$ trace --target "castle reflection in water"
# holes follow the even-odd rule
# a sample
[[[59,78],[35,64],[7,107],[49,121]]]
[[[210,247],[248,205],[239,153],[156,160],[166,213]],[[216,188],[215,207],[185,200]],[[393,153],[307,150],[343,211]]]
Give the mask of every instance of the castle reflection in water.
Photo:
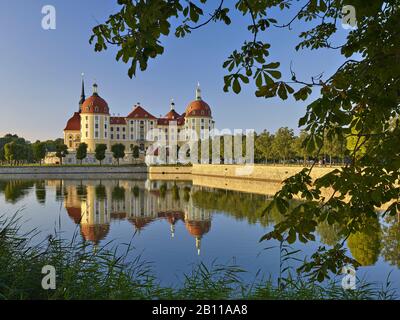
[[[58,194],[63,195],[65,208],[70,218],[79,226],[83,238],[96,244],[101,240],[105,239],[110,230],[110,221],[115,220],[126,220],[130,221],[138,233],[155,220],[166,219],[170,225],[170,235],[174,237],[176,223],[180,220],[184,223],[187,230],[194,238],[197,251],[200,255],[201,240],[204,235],[209,232],[211,225],[211,215],[210,210],[194,206],[191,194],[201,187],[192,186],[191,182],[154,181],[148,180],[143,181],[121,180],[87,180],[83,181],[65,180],[47,181],[48,186],[55,187]]]

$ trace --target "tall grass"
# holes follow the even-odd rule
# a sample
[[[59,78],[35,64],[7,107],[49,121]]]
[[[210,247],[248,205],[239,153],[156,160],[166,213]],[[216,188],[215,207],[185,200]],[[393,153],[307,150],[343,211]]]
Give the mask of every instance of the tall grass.
[[[118,255],[117,248],[111,248],[107,245],[99,247],[94,247],[79,240],[76,235],[69,241],[63,240],[58,233],[35,245],[31,241],[37,234],[36,230],[23,234],[19,228],[20,222],[15,216],[9,219],[0,216],[0,299],[392,299],[396,298],[388,282],[385,289],[374,289],[372,285],[366,284],[353,291],[345,291],[335,282],[322,286],[297,276],[293,278],[290,274],[277,285],[270,279],[261,279],[257,276],[253,283],[245,283],[240,276],[246,271],[235,265],[198,264],[173,287],[162,286],[154,275],[151,265],[143,261],[140,256],[132,261],[127,261],[128,254],[133,248],[127,243],[125,253]],[[44,290],[41,285],[44,276],[41,272],[44,265],[53,265],[56,270],[56,290]]]

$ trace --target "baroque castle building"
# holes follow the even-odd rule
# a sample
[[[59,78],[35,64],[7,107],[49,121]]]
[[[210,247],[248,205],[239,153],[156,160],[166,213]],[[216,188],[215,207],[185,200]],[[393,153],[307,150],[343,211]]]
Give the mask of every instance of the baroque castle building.
[[[198,139],[202,138],[215,127],[210,106],[202,99],[200,85],[196,86],[196,99],[188,104],[184,113],[180,114],[175,110],[175,103],[171,101],[169,112],[163,117],[158,118],[154,116],[138,103],[134,106],[132,111],[126,116],[111,116],[108,103],[99,95],[97,83],[93,84],[93,94],[86,99],[84,83],[82,78],[81,98],[79,102],[79,109],[67,122],[64,132],[64,142],[67,146],[69,153],[65,159],[68,164],[76,161],[75,153],[80,143],[86,143],[88,147],[88,157],[83,162],[90,163],[95,163],[94,152],[98,144],[104,144],[108,147],[105,163],[112,163],[111,146],[118,143],[125,145],[126,161],[130,158],[129,155],[135,146],[139,147],[140,153],[144,155],[149,146],[158,140],[164,139],[168,140],[171,136],[176,135],[178,145],[186,143],[196,131]]]

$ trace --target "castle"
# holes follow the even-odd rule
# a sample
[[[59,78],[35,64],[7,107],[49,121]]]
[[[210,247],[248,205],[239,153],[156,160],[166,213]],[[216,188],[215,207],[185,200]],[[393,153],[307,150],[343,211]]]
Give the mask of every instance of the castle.
[[[177,145],[183,144],[190,139],[189,133],[196,132],[198,138],[202,138],[215,127],[210,106],[202,99],[200,85],[196,89],[196,99],[188,104],[184,113],[180,115],[175,109],[175,103],[171,101],[169,112],[163,117],[158,118],[154,116],[138,103],[134,106],[132,111],[126,116],[111,116],[108,104],[98,93],[98,85],[94,82],[92,95],[86,99],[84,82],[82,78],[81,98],[79,102],[79,109],[67,122],[64,132],[64,142],[69,152],[65,159],[65,163],[76,163],[76,150],[81,143],[86,143],[88,155],[83,163],[97,163],[94,154],[97,144],[105,144],[107,148],[107,154],[104,163],[113,163],[111,148],[114,144],[124,144],[126,155],[124,159],[127,163],[131,159],[130,155],[135,146],[139,147],[140,153],[143,158],[149,146],[162,138],[160,132],[164,135],[163,139],[167,140],[174,135],[178,136]],[[159,132],[154,136],[153,132]]]

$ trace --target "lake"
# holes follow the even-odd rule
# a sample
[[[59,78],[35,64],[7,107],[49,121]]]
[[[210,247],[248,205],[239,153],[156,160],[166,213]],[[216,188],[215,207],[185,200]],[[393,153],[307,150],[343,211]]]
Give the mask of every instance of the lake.
[[[125,250],[125,244],[131,243],[134,248],[130,255],[132,259],[140,254],[142,260],[151,263],[158,278],[166,285],[174,285],[199,262],[204,262],[208,267],[212,264],[235,264],[248,271],[241,276],[248,282],[262,276],[277,279],[280,268],[280,252],[278,240],[259,242],[260,238],[283,218],[277,211],[261,216],[270,195],[257,193],[246,193],[227,189],[227,184],[217,188],[215,179],[209,177],[211,187],[196,184],[194,180],[136,180],[132,179],[116,180],[0,180],[0,215],[12,216],[19,209],[21,220],[21,232],[27,232],[36,227],[41,233],[33,239],[38,242],[57,231],[66,239],[71,239],[74,234],[96,247],[103,244],[118,245],[121,252]],[[392,285],[398,291],[400,287],[400,225],[396,216],[371,222],[374,231],[362,232],[350,237],[346,244],[353,256],[363,265],[357,272],[357,277],[379,285],[384,284],[389,273]],[[338,236],[339,225],[319,224],[317,231],[317,241],[304,244],[297,242],[292,245],[292,250],[302,250],[295,255],[301,259],[312,254],[321,245],[331,246],[340,240]],[[300,264],[296,261],[288,261],[294,267]]]

